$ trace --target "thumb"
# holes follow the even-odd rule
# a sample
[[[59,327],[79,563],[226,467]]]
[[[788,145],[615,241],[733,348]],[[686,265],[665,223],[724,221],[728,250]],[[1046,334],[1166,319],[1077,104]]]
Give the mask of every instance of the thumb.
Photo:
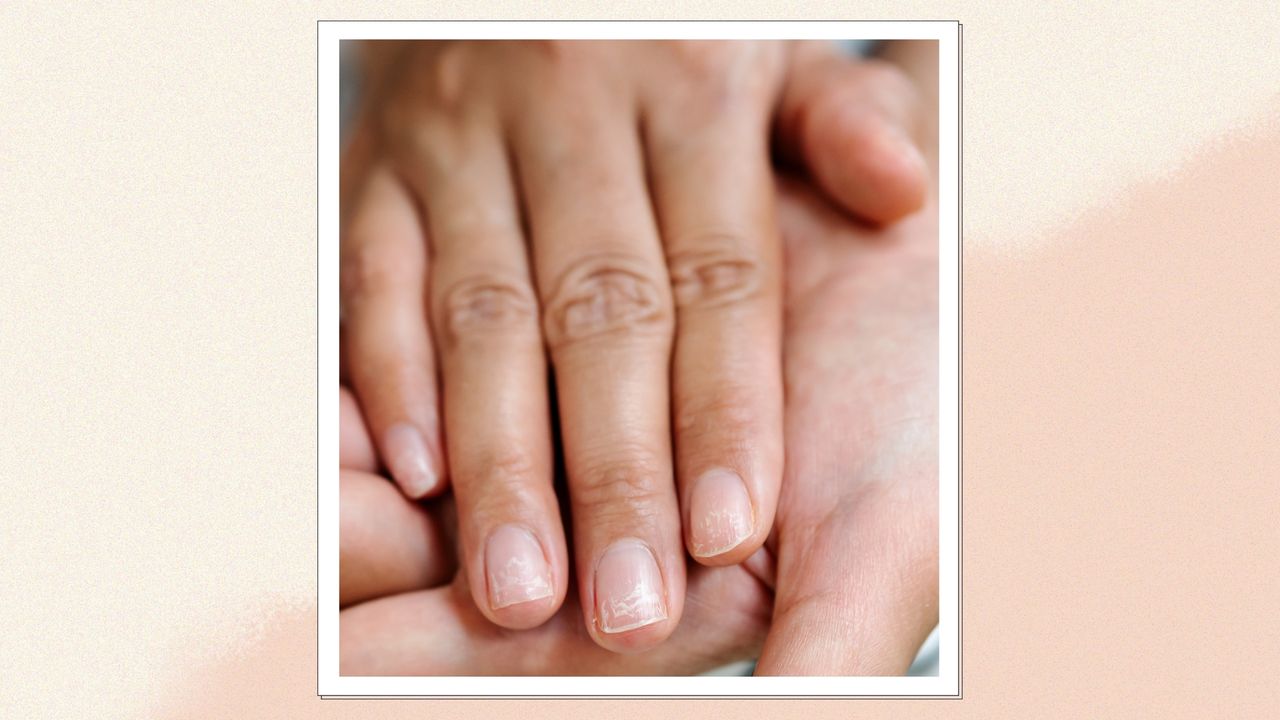
[[[883,495],[869,499],[852,513],[835,512],[825,520],[790,527],[778,537],[777,586],[772,622],[756,669],[757,675],[903,675],[937,620],[937,537],[926,514],[914,511],[919,504],[910,499],[890,499]]]
[[[809,41],[797,43],[777,113],[777,136],[782,154],[803,164],[821,189],[846,210],[876,224],[893,222],[923,207],[930,177],[927,163],[913,138],[919,124],[919,93],[908,77],[890,63],[872,59],[854,60],[843,56],[827,42]]]

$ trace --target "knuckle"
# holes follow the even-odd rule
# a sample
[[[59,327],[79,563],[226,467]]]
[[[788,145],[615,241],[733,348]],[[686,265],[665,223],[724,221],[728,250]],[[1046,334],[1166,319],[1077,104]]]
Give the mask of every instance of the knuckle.
[[[536,301],[528,284],[493,274],[481,274],[466,278],[450,287],[443,295],[440,321],[449,340],[456,342],[472,337],[503,335],[528,327],[536,316]]]
[[[485,458],[485,465],[491,478],[499,484],[524,484],[533,477],[536,465],[530,453],[514,447],[506,449],[490,451]]]
[[[692,242],[680,242],[675,245],[691,245],[691,249],[675,252],[667,259],[674,300],[679,310],[716,307],[743,302],[760,296],[765,288],[764,269],[761,262],[744,249],[749,243],[735,235],[715,235]]]
[[[480,481],[477,486],[485,488],[482,495],[507,497],[524,493],[537,480],[535,470],[537,466],[531,454],[518,448],[497,450],[481,453],[477,459],[476,472]]]
[[[617,254],[587,258],[570,267],[555,285],[544,310],[544,333],[552,350],[600,336],[671,339],[674,324],[667,289],[644,270],[644,263]]]
[[[517,448],[484,450],[470,456],[457,469],[457,479],[454,484],[461,511],[482,518],[498,518],[510,515],[511,511],[540,506],[537,495],[548,486],[549,478],[540,477],[538,470],[539,466],[531,452]]]
[[[757,394],[748,388],[736,387],[700,390],[690,398],[685,398],[677,402],[673,420],[676,431],[686,438],[713,434],[718,437],[730,437],[749,438],[758,422],[759,405],[751,400]]]
[[[447,41],[427,44],[417,48],[408,58],[405,65],[397,69],[397,78],[390,92],[380,103],[387,132],[403,131],[429,121],[429,116],[449,116],[457,113],[469,103],[477,84],[476,63],[472,62],[473,49],[470,43],[457,41]]]
[[[375,343],[375,339],[365,334],[355,333],[358,340],[353,347],[357,362],[353,363],[353,373],[356,386],[366,390],[361,396],[363,402],[367,402],[370,408],[374,408],[384,416],[407,415],[417,412],[413,407],[416,399],[421,398],[429,392],[424,386],[422,378],[425,370],[423,364],[418,358],[384,353]],[[435,412],[429,408],[425,411],[429,414]]]
[[[688,79],[687,85],[696,90],[688,99],[705,112],[720,113],[737,112],[742,105],[760,99],[769,86],[776,55],[767,46],[752,42],[715,40],[675,41],[673,54],[684,77]]]
[[[607,523],[616,520],[633,523],[657,516],[665,505],[670,491],[671,482],[663,480],[651,452],[630,453],[626,461],[617,459],[591,464],[581,471],[572,489],[573,504],[595,522]]]
[[[404,284],[406,271],[404,265],[388,262],[385,251],[376,244],[353,242],[346,247],[342,255],[339,276],[340,294],[346,304],[354,304],[387,292],[390,288]]]
[[[472,85],[468,81],[471,74],[470,63],[470,45],[462,42],[450,42],[441,49],[432,69],[431,82],[434,99],[439,106],[446,110],[455,111],[462,106]]]
[[[571,93],[581,81],[591,77],[598,69],[598,57],[593,57],[592,44],[581,40],[526,40],[525,48],[532,52],[522,55],[521,60],[528,63],[540,91],[548,92],[557,97],[562,93]]]
[[[463,55],[468,49],[459,43],[445,48],[424,63],[428,66],[404,88],[392,94],[380,103],[378,119],[380,133],[393,155],[401,155],[421,160],[430,160],[438,156],[440,161],[457,162],[460,128],[464,127],[471,108],[477,100],[477,88],[480,84],[469,66],[469,58]]]
[[[534,51],[543,60],[555,63],[570,62],[577,56],[583,47],[581,41],[560,39],[526,40],[526,45]]]
[[[699,78],[712,78],[725,75],[741,57],[740,48],[737,44],[720,40],[680,40],[672,43],[673,55],[686,71]]]

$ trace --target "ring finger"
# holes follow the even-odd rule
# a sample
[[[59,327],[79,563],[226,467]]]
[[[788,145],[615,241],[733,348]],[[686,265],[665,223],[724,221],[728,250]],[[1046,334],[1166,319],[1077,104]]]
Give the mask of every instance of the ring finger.
[[[462,552],[474,602],[490,620],[506,628],[529,628],[543,623],[561,605],[568,585],[568,564],[562,525],[552,482],[552,460],[545,352],[538,326],[538,312],[505,151],[495,125],[481,117],[442,123],[412,169],[407,169],[424,200],[432,247],[431,301],[433,333],[442,366],[446,444],[458,507]]]

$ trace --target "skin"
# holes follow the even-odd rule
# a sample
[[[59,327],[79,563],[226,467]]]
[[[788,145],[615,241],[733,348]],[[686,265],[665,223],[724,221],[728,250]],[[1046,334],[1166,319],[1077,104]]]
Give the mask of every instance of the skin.
[[[643,43],[534,42],[379,43],[370,49],[370,99],[343,166],[343,297],[346,367],[378,457],[409,498],[438,495],[450,477],[456,502],[462,568],[477,608],[489,621],[507,628],[534,628],[555,615],[568,593],[569,561],[553,480],[549,371],[553,374],[572,521],[579,604],[588,636],[616,653],[651,649],[673,633],[684,609],[687,550],[702,566],[734,565],[754,555],[773,528],[783,470],[782,288],[769,139],[844,208],[872,222],[894,221],[923,203],[926,167],[909,138],[916,102],[903,79],[881,65],[850,63],[820,44],[693,42]],[[660,609],[647,625],[608,627],[606,566],[612,550],[627,544],[644,548],[655,564]],[[507,606],[496,601],[490,550],[502,528],[518,528],[548,567],[549,593]],[[741,478],[746,511],[716,493],[695,492],[701,478]],[[728,530],[710,520],[732,516]]]
[[[343,674],[686,674],[757,656],[759,674],[901,674],[937,619],[936,436],[936,220],[931,212],[887,231],[854,224],[801,184],[789,183],[782,190],[781,216],[788,239],[789,283],[787,357],[789,462],[773,539],[746,563],[734,567],[691,567],[685,619],[667,642],[643,655],[620,655],[601,650],[583,630],[571,599],[550,621],[533,630],[506,632],[485,621],[468,596],[465,576],[439,587],[419,582],[417,591],[401,592],[405,576],[423,573],[413,562],[390,566],[379,547],[350,548],[343,536],[343,558],[380,566],[387,591],[379,599],[345,608],[340,619]],[[349,493],[345,474],[340,507],[344,516],[374,517],[388,543],[412,542],[416,534],[389,526],[405,506],[436,530],[448,520],[447,508],[414,506],[395,493]],[[361,475],[362,482],[389,484],[373,475]],[[856,363],[832,362],[832,357],[856,358]]]
[[[937,218],[935,193],[929,192],[927,209],[890,228],[875,228],[852,220],[805,183],[789,180],[780,185],[779,213],[787,259],[785,360],[787,468],[774,530],[768,544],[740,566],[690,568],[687,618],[666,643],[642,655],[604,653],[574,619],[578,610],[568,602],[549,622],[531,631],[508,633],[488,624],[467,596],[465,576],[442,588],[421,582],[413,592],[386,591],[379,599],[346,608],[340,618],[343,674],[596,674],[692,673],[738,659],[758,657],[757,674],[902,674],[937,618]],[[349,495],[344,485],[341,511],[365,517],[393,517],[390,503],[406,503],[393,493]],[[917,46],[897,49],[899,60],[933,98],[936,54]],[[382,565],[386,588],[403,586],[402,576],[421,572],[420,567]],[[412,510],[430,523],[446,523],[447,509],[433,505]],[[936,148],[925,131],[920,144],[936,176]],[[362,422],[344,416],[343,433],[362,433]],[[353,548],[353,564],[382,562]],[[884,87],[861,85],[869,100]],[[412,537],[382,525],[387,537]],[[370,512],[366,501],[376,498],[380,509]]]

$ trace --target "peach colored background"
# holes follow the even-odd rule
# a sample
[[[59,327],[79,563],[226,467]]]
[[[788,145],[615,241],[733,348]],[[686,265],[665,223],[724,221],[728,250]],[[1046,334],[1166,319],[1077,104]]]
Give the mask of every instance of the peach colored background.
[[[82,6],[0,5],[0,612],[0,715],[7,717],[456,717],[671,716],[676,701],[322,702],[313,697],[315,410],[314,19],[523,16],[516,3],[322,3],[285,9],[261,1],[210,9],[165,2],[87,15]],[[736,17],[958,18],[965,23],[965,416],[964,701],[765,701],[728,703],[738,715],[830,717],[1268,717],[1277,714],[1280,464],[1280,67],[1275,58],[1280,5],[1226,2],[1202,9],[1133,2],[1086,11],[1024,3],[879,2],[735,4]],[[635,17],[676,17],[678,4],[634,6]],[[559,12],[601,16],[592,4],[564,2]]]

